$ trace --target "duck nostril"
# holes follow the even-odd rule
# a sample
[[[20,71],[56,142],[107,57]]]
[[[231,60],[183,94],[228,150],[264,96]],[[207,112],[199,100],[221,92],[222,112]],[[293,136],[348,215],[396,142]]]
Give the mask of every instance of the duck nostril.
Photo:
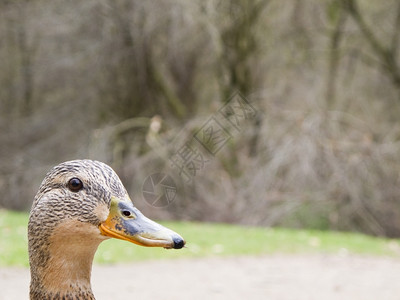
[[[180,237],[175,237],[173,238],[174,244],[173,248],[176,249],[180,249],[184,247],[185,243],[185,241]]]
[[[122,214],[127,217],[131,216],[131,212],[126,210],[125,210],[121,212],[123,213]]]

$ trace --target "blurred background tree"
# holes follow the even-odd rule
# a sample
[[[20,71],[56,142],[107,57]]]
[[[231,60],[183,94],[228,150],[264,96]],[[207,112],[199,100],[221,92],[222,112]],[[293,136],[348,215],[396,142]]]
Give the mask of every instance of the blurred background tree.
[[[400,236],[400,128],[398,120],[400,100],[400,67],[399,63],[400,7],[399,1],[335,0],[324,1],[296,0],[163,1],[110,0],[66,1],[56,0],[12,1],[2,0],[0,4],[0,192],[0,208],[28,210],[41,179],[50,167],[62,161],[78,158],[98,159],[111,164],[121,176],[138,207],[151,217],[188,219],[260,225],[360,231],[375,235]],[[143,201],[140,191],[145,178],[153,172],[170,169],[170,159],[177,147],[192,138],[194,133],[229,100],[237,90],[258,110],[257,116],[196,174],[192,183],[179,185],[177,199],[165,209],[154,209]]]

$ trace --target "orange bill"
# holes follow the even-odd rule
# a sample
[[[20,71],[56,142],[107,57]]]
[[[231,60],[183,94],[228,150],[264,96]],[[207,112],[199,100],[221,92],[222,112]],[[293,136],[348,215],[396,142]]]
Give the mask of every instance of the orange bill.
[[[151,247],[159,247],[179,249],[185,245],[184,239],[179,235],[173,231],[147,218],[129,201],[123,201],[115,197],[112,197],[110,207],[110,211],[108,217],[99,227],[101,234],[105,236],[125,240],[142,246]]]

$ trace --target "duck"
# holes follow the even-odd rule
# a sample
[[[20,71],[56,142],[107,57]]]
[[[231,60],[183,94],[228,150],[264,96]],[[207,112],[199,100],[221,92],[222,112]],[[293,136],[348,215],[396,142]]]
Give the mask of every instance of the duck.
[[[121,239],[144,247],[162,247],[168,249],[180,249],[184,247],[185,241],[179,234],[147,218],[135,207],[119,177],[111,167],[104,163],[92,160],[85,159],[64,162],[52,168],[45,176],[33,201],[28,223],[28,248],[31,280],[30,281],[30,300],[47,299],[95,299],[91,286],[91,273],[93,260],[96,250],[101,242],[110,238]]]

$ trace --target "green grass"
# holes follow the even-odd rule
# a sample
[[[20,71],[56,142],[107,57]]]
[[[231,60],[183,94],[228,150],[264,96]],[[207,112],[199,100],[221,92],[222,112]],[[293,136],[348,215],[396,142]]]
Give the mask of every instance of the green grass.
[[[98,263],[113,263],[155,259],[167,259],[187,257],[221,256],[274,254],[279,253],[284,254],[299,253],[304,254],[325,253],[356,254],[400,257],[400,240],[377,238],[359,234],[309,230],[297,230],[276,228],[272,229],[268,228],[245,227],[230,225],[187,222],[161,222],[166,226],[181,234],[187,241],[187,247],[180,250],[167,250],[159,248],[145,248],[123,241],[111,239],[102,243],[97,252],[94,260]],[[28,266],[26,226],[29,214],[0,210],[0,266]]]
[[[28,214],[24,213],[20,213],[8,211],[0,210],[0,266],[9,265],[24,266],[28,266],[27,241],[27,232]]]

